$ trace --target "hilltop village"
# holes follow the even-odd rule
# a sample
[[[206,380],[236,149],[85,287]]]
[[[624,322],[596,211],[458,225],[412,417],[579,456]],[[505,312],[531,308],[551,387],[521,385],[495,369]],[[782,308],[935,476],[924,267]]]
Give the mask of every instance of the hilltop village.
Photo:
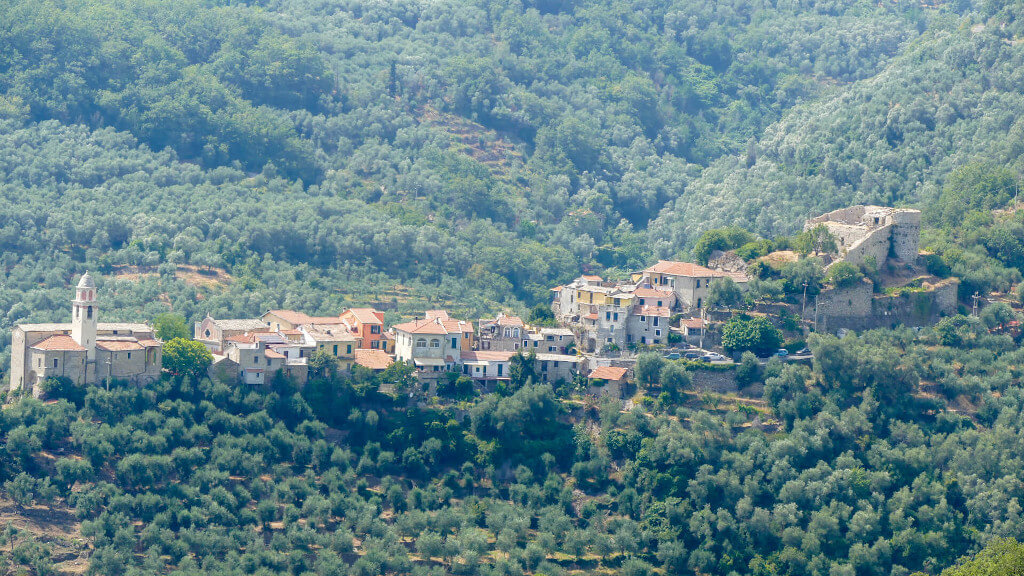
[[[743,259],[734,251],[714,250],[705,265],[663,260],[620,281],[608,281],[596,275],[584,275],[563,286],[553,287],[550,312],[530,323],[510,313],[474,320],[454,318],[446,310],[428,310],[416,317],[387,327],[384,313],[371,307],[351,308],[330,316],[311,316],[295,310],[268,310],[257,318],[225,319],[208,316],[194,325],[192,339],[203,344],[213,356],[209,374],[225,382],[257,386],[266,384],[279,373],[300,386],[309,378],[311,357],[326,353],[344,370],[357,366],[379,373],[398,361],[409,364],[428,391],[449,374],[467,377],[484,389],[510,379],[514,357],[533,363],[532,372],[542,382],[582,382],[602,394],[621,394],[621,386],[630,380],[638,352],[659,351],[669,358],[730,365],[742,350],[722,341],[722,326],[738,317],[768,319],[779,335],[778,348],[760,352],[785,357],[801,348],[809,331],[836,331],[898,325],[922,326],[957,312],[957,280],[936,278],[926,271],[919,253],[920,211],[858,205],[812,218],[804,226],[817,240],[811,255],[820,259],[832,282],[807,300],[806,287],[801,302],[749,302],[745,310],[736,311],[737,298],[761,282],[762,270],[772,262],[800,260],[793,251],[775,251],[755,259]],[[146,323],[99,323],[102,300],[92,276],[86,272],[75,287],[69,324],[18,324],[13,333],[11,388],[41,393],[41,384],[49,378],[65,378],[82,385],[118,379],[142,385],[160,376],[162,344]],[[857,270],[886,271],[869,278]]]

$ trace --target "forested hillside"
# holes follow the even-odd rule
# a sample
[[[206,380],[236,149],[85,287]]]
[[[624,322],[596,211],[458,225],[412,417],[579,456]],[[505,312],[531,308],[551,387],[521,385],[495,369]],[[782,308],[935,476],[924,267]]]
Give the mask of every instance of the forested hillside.
[[[796,107],[765,131],[758,142],[742,154],[726,156],[712,163],[651,225],[651,237],[660,253],[670,253],[692,243],[699,231],[724,224],[739,224],[761,232],[786,233],[799,229],[805,217],[852,204],[915,205],[933,200],[951,172],[972,162],[1004,167],[1018,174],[1024,169],[1024,123],[1019,112],[1024,106],[1021,71],[1024,64],[1024,45],[1020,42],[1019,11],[991,2],[992,19],[943,19],[913,42],[877,74],[820,99]]]
[[[88,267],[110,276],[124,265],[163,268],[160,282],[144,274],[123,274],[106,309],[109,318],[152,312],[160,301],[193,318],[205,312],[251,314],[271,304],[321,311],[341,302],[380,302],[407,311],[406,302],[458,300],[470,311],[542,302],[551,286],[587,270],[637,268],[654,256],[644,228],[665,204],[684,197],[705,166],[748,150],[787,110],[875,76],[932,24],[955,28],[960,5],[928,9],[905,3],[879,5],[864,1],[775,3],[747,0],[728,2],[323,2],[288,0],[262,2],[52,1],[16,0],[0,5],[0,135],[4,289],[0,291],[0,346],[13,322],[64,317],[64,293],[54,290]],[[234,282],[185,284],[168,265],[221,268]]]
[[[875,330],[841,339],[813,333],[804,362],[760,361],[749,353],[728,369],[737,389],[728,395],[695,386],[696,363],[645,354],[628,403],[594,399],[585,377],[543,386],[521,356],[507,382],[486,394],[452,373],[429,397],[403,362],[378,374],[317,359],[303,389],[279,377],[263,388],[167,373],[150,386],[46,384],[50,402],[0,393],[0,574],[190,575],[576,575],[873,576],[1020,574],[1024,530],[1024,403],[1020,315],[1008,302],[1023,295],[1024,213],[1015,202],[1024,165],[1024,4],[1019,1],[715,0],[395,0],[9,0],[0,2],[0,385],[9,361],[10,330],[18,322],[68,320],[71,279],[88,269],[98,277],[101,319],[146,321],[168,310],[187,318],[252,316],[272,307],[329,315],[356,304],[386,309],[387,323],[436,307],[469,318],[548,303],[550,287],[589,271],[620,278],[660,257],[709,255],[713,228],[733,223],[749,229],[717,232],[754,256],[811,241],[789,237],[808,214],[865,201],[922,207],[927,278],[956,276],[962,303],[998,290],[998,301],[975,316],[951,315],[933,327]],[[744,298],[785,300],[838,281],[817,258],[802,258],[775,270],[763,262]],[[882,272],[847,265],[849,283]]]

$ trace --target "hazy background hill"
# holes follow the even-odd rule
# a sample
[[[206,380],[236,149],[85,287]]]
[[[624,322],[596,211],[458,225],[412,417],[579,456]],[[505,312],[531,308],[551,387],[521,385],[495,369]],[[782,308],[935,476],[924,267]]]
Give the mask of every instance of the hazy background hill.
[[[1016,8],[960,2],[929,8],[910,2],[585,2],[333,3],[293,0],[259,2],[37,1],[4,2],[0,35],[0,227],[3,237],[0,343],[16,321],[64,318],[67,282],[89,267],[110,278],[107,316],[150,315],[168,307],[185,314],[253,314],[272,305],[327,311],[351,303],[373,303],[397,312],[449,304],[471,315],[501,306],[516,308],[547,299],[547,288],[587,270],[615,274],[688,249],[700,229],[735,221],[762,231],[790,231],[808,212],[861,200],[912,201],[964,158],[1013,156],[1019,93]]]

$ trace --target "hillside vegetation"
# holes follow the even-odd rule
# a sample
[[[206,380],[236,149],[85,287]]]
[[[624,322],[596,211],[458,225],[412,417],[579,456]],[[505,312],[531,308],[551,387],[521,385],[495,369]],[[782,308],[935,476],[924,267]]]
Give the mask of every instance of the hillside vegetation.
[[[397,368],[382,375],[321,372],[299,393],[281,379],[265,391],[169,376],[147,389],[50,384],[56,404],[24,399],[0,412],[0,477],[5,493],[29,515],[42,506],[73,510],[92,549],[88,572],[105,576],[156,574],[558,574],[579,573],[650,574],[935,574],[995,537],[1023,538],[1021,511],[1022,353],[1010,337],[989,335],[989,314],[980,319],[957,317],[928,330],[872,331],[859,338],[812,337],[814,368],[776,362],[745,372],[745,382],[764,391],[761,399],[694,392],[687,377],[646,385],[636,407],[623,413],[618,402],[584,403],[572,399],[573,387],[533,386],[524,372],[502,391],[446,407],[407,407],[408,374]],[[44,575],[68,568],[46,535],[25,529],[6,535],[0,562]],[[375,392],[380,383],[396,389],[394,397]]]
[[[247,3],[218,1],[13,0],[0,8],[0,106],[0,228],[3,232],[3,288],[0,292],[0,366],[10,326],[19,321],[63,318],[65,297],[53,289],[88,268],[110,276],[120,266],[164,267],[160,279],[110,285],[119,297],[104,304],[108,319],[150,314],[158,301],[188,316],[251,314],[274,305],[318,312],[343,303],[376,303],[404,312],[426,302],[455,301],[467,313],[545,301],[548,288],[587,270],[638,268],[654,256],[646,223],[700,180],[704,167],[749,149],[786,111],[876,75],[933,24],[948,27],[965,4],[930,10],[908,3],[823,0],[797,3],[596,1],[381,3],[280,0]],[[238,280],[231,292],[176,283],[169,264],[220,268]]]

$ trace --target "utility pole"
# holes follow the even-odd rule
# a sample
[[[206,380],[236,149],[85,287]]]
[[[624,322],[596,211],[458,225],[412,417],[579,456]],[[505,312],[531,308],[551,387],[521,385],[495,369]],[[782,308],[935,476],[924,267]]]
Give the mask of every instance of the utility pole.
[[[705,311],[704,307],[700,307],[700,334],[699,347],[703,352],[703,342],[705,331],[705,321],[704,314],[705,316]]]
[[[801,313],[801,321],[802,323],[805,317],[807,289],[809,284],[806,280],[802,283],[803,289],[803,297]]]
[[[112,364],[111,360],[112,352],[108,352],[108,357],[107,355],[106,363],[108,367],[108,372],[106,380],[106,391],[109,392],[110,385],[112,376]]]

